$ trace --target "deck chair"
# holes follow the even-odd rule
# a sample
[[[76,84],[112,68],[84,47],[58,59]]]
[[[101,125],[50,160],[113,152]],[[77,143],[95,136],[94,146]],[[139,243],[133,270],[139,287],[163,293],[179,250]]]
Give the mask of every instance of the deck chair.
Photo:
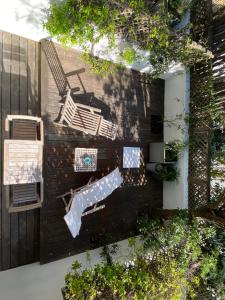
[[[74,129],[81,131],[88,134],[105,136],[107,138],[114,140],[116,136],[117,130],[117,125],[114,124],[104,119],[100,114],[101,110],[93,107],[77,103],[74,102],[71,96],[71,91],[69,90],[67,94],[66,100],[61,112],[61,116],[59,122],[56,124],[67,126]]]
[[[8,115],[5,121],[5,129],[10,139],[4,141],[4,184],[9,186],[9,193],[6,205],[10,214],[11,213],[25,211],[41,207],[43,200],[43,181],[41,172],[42,168],[42,159],[43,137],[43,124],[41,118],[31,116],[15,115]],[[20,173],[18,174],[18,178],[10,178],[10,164],[12,166],[16,164],[22,169],[21,162],[20,160],[26,147],[30,147],[30,153],[25,151],[24,158],[27,154],[32,163],[32,160],[37,153],[37,162],[39,162],[38,171],[35,169],[36,174],[32,174],[34,178],[31,181],[31,176],[28,178],[20,178]],[[15,156],[5,157],[10,155],[6,148],[9,150],[8,147],[14,147]],[[35,146],[38,151],[35,154]],[[18,172],[18,166],[16,171]],[[30,183],[26,183],[27,180]],[[15,180],[15,182],[11,181]],[[38,182],[34,181],[38,180]]]
[[[104,205],[97,206],[99,202],[103,200],[108,197],[111,193],[121,185],[123,181],[121,174],[118,168],[117,168],[109,174],[100,179],[93,182],[89,181],[86,185],[80,188],[69,192],[59,196],[57,198],[62,200],[65,206],[66,214],[64,217],[64,219],[74,239],[79,233],[81,225],[81,217],[94,213],[104,208]],[[86,211],[87,208],[91,208],[90,209]]]
[[[64,96],[69,88],[71,92],[75,92],[81,90],[78,87],[72,88],[68,80],[69,77],[72,76],[77,75],[79,80],[80,81],[81,81],[79,75],[80,74],[86,71],[84,70],[86,69],[82,68],[78,69],[68,73],[65,73],[63,69],[56,50],[53,42],[49,40],[45,39],[41,39],[41,46],[44,52],[53,76],[56,84],[59,91],[59,96]]]

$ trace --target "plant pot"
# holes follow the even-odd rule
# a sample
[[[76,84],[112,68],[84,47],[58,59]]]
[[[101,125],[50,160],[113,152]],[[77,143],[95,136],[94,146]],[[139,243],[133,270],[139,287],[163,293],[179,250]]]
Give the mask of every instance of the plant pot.
[[[175,165],[175,163],[149,163],[146,165],[146,169],[151,172],[154,178],[161,181],[176,181],[178,177],[179,173],[176,168]]]
[[[159,172],[161,173],[157,175],[159,175],[161,180],[164,181],[177,181],[178,179],[179,173],[176,167],[175,163],[171,163],[169,164],[165,164],[162,171]]]
[[[61,287],[62,297],[63,295],[63,300],[66,300],[66,289],[68,288],[64,287],[62,289]]]
[[[163,164],[161,163],[147,163],[146,166],[146,170],[147,170],[153,173],[157,173],[161,171],[163,168]]]

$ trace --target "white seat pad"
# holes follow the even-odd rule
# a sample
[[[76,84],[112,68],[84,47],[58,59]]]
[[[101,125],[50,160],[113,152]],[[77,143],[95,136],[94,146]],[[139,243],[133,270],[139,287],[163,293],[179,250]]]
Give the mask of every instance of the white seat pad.
[[[85,210],[87,208],[101,201],[107,197],[116,189],[122,184],[123,180],[120,172],[118,168],[117,168],[106,176],[84,188],[75,194],[73,198],[70,210],[64,217],[65,221],[67,224],[71,233],[74,238],[78,235],[81,225],[81,220],[82,214]]]

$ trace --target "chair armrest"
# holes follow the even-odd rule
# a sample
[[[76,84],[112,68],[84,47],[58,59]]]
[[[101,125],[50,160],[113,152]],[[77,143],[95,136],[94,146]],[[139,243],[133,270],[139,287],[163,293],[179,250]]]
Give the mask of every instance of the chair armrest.
[[[40,140],[42,143],[43,145],[44,141],[44,129],[43,122],[44,121],[40,120]]]
[[[9,131],[9,122],[15,120],[30,120],[42,123],[42,119],[39,117],[24,115],[7,115],[6,119],[5,120],[5,131]],[[43,128],[43,123],[42,126]]]
[[[40,122],[43,120],[39,117],[24,115],[7,115],[7,119],[10,121],[14,120],[15,119],[27,120],[31,120],[35,121]]]
[[[76,70],[66,73],[65,74],[66,77],[68,77],[82,73],[86,72],[85,71],[85,69],[83,68]]]

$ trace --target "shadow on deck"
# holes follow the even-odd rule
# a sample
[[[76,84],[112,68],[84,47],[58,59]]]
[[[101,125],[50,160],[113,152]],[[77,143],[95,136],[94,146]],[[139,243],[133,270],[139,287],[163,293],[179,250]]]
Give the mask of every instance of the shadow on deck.
[[[60,109],[60,104],[63,100],[58,89],[57,77],[51,67],[52,61],[48,59],[48,55],[42,51],[41,56],[41,97],[42,115],[45,125],[44,173],[45,187],[45,201],[41,213],[41,264],[50,261],[96,247],[102,244],[120,240],[135,233],[137,217],[152,207],[162,207],[162,184],[157,182],[148,175],[145,170],[145,163],[148,162],[149,142],[154,141],[162,141],[163,137],[162,129],[155,134],[150,126],[152,116],[163,115],[164,89],[164,81],[160,80],[150,83],[145,83],[140,81],[138,72],[125,69],[119,71],[115,74],[103,77],[92,74],[89,69],[80,58],[80,53],[72,49],[67,49],[54,45],[64,74],[68,74],[73,70],[85,69],[85,72],[68,77],[69,85],[80,89],[73,94],[74,101],[80,103],[100,108],[105,119],[119,125],[118,135],[115,141],[108,140],[103,137],[87,135],[81,132],[67,128],[58,127],[54,122],[58,117]],[[82,218],[82,225],[80,233],[76,239],[72,238],[63,219],[65,212],[62,203],[56,197],[72,188],[76,188],[86,184],[91,176],[99,178],[108,173],[116,167],[119,167],[124,177],[124,184],[104,201],[105,209]],[[75,147],[88,148],[98,148],[97,172],[87,173],[75,173],[73,169],[74,151]],[[142,153],[140,169],[122,169],[122,162],[123,146],[137,146],[141,148]]]

